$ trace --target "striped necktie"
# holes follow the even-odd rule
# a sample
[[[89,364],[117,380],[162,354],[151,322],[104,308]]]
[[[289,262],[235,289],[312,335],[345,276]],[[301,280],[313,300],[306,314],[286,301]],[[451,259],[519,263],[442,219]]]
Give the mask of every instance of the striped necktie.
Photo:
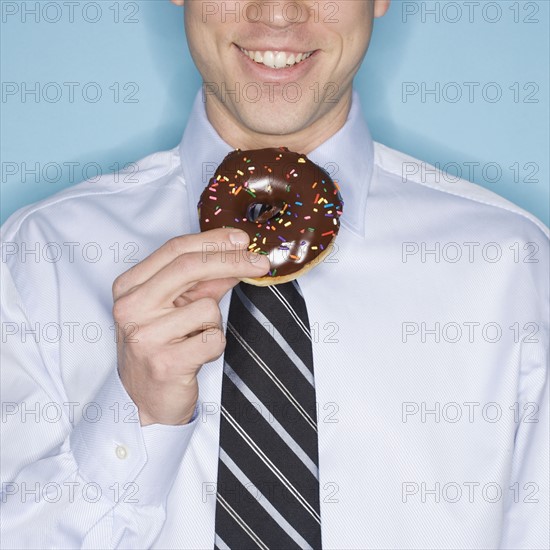
[[[215,549],[321,549],[321,539],[318,469],[318,443],[311,335],[306,306],[297,282],[293,282],[267,287],[257,287],[242,283],[233,288],[227,325],[221,407],[220,444],[218,469]]]

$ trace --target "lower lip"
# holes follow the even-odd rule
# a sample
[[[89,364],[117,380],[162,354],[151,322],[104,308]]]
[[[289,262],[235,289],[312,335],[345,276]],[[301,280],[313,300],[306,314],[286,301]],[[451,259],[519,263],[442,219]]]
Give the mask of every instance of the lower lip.
[[[307,59],[288,67],[277,69],[271,68],[261,63],[255,62],[238,47],[234,45],[240,58],[242,59],[243,65],[247,71],[252,69],[258,76],[266,82],[274,82],[295,81],[308,71],[317,56],[318,50],[314,51]]]

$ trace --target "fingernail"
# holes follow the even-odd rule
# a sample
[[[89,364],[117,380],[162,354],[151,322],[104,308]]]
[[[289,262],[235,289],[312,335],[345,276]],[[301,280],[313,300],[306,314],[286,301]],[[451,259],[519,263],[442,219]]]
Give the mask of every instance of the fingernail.
[[[247,245],[249,242],[249,238],[248,234],[243,231],[233,231],[229,233],[229,239],[232,244],[237,245]]]

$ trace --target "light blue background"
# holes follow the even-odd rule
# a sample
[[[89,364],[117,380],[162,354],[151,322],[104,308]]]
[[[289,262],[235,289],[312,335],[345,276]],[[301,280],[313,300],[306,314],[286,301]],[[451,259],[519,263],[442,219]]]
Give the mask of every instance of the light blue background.
[[[530,211],[549,224],[548,119],[549,1],[511,1],[471,3],[473,22],[465,2],[411,2],[394,0],[387,17],[377,21],[370,50],[356,83],[375,140],[456,173],[459,167],[462,174]],[[1,221],[15,210],[83,179],[83,165],[97,162],[103,171],[138,159],[154,151],[173,147],[180,140],[192,100],[201,82],[186,48],[182,11],[165,0],[118,2],[119,22],[115,22],[114,0],[99,2],[102,14],[97,23],[86,22],[98,16],[93,2],[82,2],[73,10],[74,23],[62,1],[52,3],[37,22],[31,13],[24,14],[24,3],[2,1],[2,86],[56,82],[62,85],[62,96],[56,103],[18,94],[2,97],[2,196]],[[439,103],[432,94],[422,100],[420,92],[403,100],[403,82],[411,82],[433,88],[436,81],[440,82]],[[82,89],[87,82],[98,82],[104,95],[95,104],[82,99]],[[482,87],[492,81],[502,88],[502,100],[492,103],[483,98]],[[24,182],[20,170],[23,162],[32,169],[37,162],[42,172],[38,184],[31,173]],[[135,103],[121,102],[136,87],[122,88],[130,81],[139,86]],[[72,104],[64,82],[80,82]],[[474,100],[470,102],[464,82],[476,82]],[[460,83],[463,98],[453,103],[457,88],[448,82]],[[115,104],[112,85],[119,82],[120,102]],[[66,162],[77,163],[71,178]],[[509,87],[519,82],[519,98]],[[469,174],[468,163],[479,163]],[[56,88],[49,87],[50,97],[55,97]],[[57,17],[61,6],[61,20],[48,23]],[[534,91],[531,97],[536,103],[523,102]],[[29,1],[27,11],[38,3]],[[88,176],[96,175],[92,164]],[[495,166],[502,170],[499,180]],[[40,2],[42,12],[48,2]]]

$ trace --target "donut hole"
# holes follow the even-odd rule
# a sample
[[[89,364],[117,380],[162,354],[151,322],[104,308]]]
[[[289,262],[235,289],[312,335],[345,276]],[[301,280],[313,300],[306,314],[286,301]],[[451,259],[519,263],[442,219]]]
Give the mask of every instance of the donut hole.
[[[264,223],[278,215],[282,209],[284,205],[275,205],[263,203],[253,203],[248,206],[246,217],[249,221],[255,223]]]

